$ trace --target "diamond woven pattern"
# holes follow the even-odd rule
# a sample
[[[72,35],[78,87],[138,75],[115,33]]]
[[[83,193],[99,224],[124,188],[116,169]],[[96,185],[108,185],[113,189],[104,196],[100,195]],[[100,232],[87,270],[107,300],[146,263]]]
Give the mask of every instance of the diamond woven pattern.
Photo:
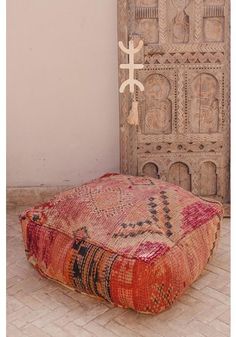
[[[117,174],[107,174],[102,177],[83,185],[58,194],[48,202],[25,211],[20,217],[27,258],[42,275],[61,283],[77,291],[104,299],[116,305],[147,313],[158,313],[171,306],[176,299],[198,278],[211,256],[217,242],[223,210],[221,203],[203,200],[177,186],[155,179],[147,177],[136,177]]]

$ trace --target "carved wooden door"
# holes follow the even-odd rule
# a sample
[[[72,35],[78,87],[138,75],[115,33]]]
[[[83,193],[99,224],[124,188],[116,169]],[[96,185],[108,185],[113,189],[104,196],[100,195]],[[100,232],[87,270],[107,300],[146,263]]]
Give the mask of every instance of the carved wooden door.
[[[139,103],[139,126],[129,125],[127,118],[131,109],[132,97],[127,88],[120,98],[121,172],[127,174],[153,176],[179,185],[195,194],[217,199],[225,203],[229,202],[229,85],[229,0],[118,0],[118,38],[127,48],[130,38],[137,44],[140,40],[144,40],[144,48],[135,58],[136,63],[143,63],[145,67],[141,70],[136,70],[135,77],[142,82],[145,88],[144,92],[136,91],[135,96]],[[127,71],[119,69],[119,80],[120,84],[127,79]],[[129,63],[128,56],[119,51],[119,63]]]

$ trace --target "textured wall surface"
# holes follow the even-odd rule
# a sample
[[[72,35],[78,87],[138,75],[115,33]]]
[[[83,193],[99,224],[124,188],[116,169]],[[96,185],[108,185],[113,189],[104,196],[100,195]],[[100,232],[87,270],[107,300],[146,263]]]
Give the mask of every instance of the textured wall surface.
[[[117,74],[117,67],[116,0],[70,0],[40,0],[8,0],[8,39],[7,54],[8,62],[7,99],[8,109],[7,116],[8,122],[7,143],[8,186],[68,185],[80,183],[109,171],[119,171],[119,128]]]

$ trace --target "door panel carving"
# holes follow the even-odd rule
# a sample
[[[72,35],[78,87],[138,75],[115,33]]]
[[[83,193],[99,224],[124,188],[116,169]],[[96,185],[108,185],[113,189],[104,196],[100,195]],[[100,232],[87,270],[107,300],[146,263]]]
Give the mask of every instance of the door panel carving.
[[[204,74],[197,75],[193,82],[191,87],[192,93],[191,101],[190,122],[190,127],[192,132],[197,133],[214,133],[218,132],[219,120],[219,103],[218,99],[219,93],[219,87],[217,79],[213,76],[209,74],[203,73]]]
[[[173,20],[172,21],[172,39],[173,43],[187,43],[189,42],[190,28],[190,18],[187,14],[185,10],[189,4],[190,1],[182,0],[172,0],[173,5],[176,9],[176,14]]]
[[[218,2],[220,3],[212,4],[208,5],[207,2],[204,8],[203,27],[204,34],[203,34],[205,43],[206,42],[220,42],[224,41],[224,32],[225,28],[224,9],[225,9],[224,5],[221,4],[225,2]]]
[[[188,166],[186,164],[179,162],[180,163],[175,163],[170,167],[169,171],[169,175],[168,180],[169,182],[177,185],[189,191],[191,191],[191,175],[190,175]]]
[[[149,176],[154,178],[159,179],[160,177],[158,173],[159,170],[156,164],[149,162],[151,163],[146,163],[143,168],[143,175],[145,176]]]
[[[229,23],[230,5],[229,0],[118,0],[118,32],[119,38],[127,47],[129,38],[135,41],[144,40],[144,49],[136,57],[136,63],[144,63],[144,68],[135,72],[136,79],[142,82],[145,88],[144,92],[136,91],[135,98],[139,103],[138,116],[139,126],[132,126],[127,123],[127,117],[131,109],[133,97],[127,92],[120,95],[121,173],[153,176],[177,184],[198,195],[209,196],[225,203],[229,203],[229,140],[230,110],[229,89],[230,85],[229,66]],[[123,70],[119,70],[120,83],[127,75]],[[128,59],[119,54],[119,63],[127,63]]]
[[[201,164],[200,171],[200,191],[202,196],[216,196],[217,194],[217,169],[215,164],[211,162],[205,162]]]
[[[151,1],[141,0],[136,0],[136,6],[135,13],[136,23],[135,21],[136,26],[136,30],[142,37],[145,43],[146,44],[150,43],[151,44],[158,43],[159,39],[159,33],[158,10],[158,1],[156,0]]]
[[[167,134],[171,133],[172,125],[172,104],[168,97],[170,92],[170,84],[167,78],[162,75],[157,74],[153,75],[150,75],[145,82],[145,100],[146,104],[145,123],[145,134]]]

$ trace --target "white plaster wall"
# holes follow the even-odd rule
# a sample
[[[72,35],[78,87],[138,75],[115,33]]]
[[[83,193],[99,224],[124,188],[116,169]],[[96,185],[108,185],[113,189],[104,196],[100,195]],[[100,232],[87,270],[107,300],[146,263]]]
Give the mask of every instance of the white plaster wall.
[[[104,173],[119,170],[119,132],[117,68],[116,0],[7,0],[8,10],[7,35],[8,41],[7,52],[7,182],[8,186],[70,185],[79,184]]]

